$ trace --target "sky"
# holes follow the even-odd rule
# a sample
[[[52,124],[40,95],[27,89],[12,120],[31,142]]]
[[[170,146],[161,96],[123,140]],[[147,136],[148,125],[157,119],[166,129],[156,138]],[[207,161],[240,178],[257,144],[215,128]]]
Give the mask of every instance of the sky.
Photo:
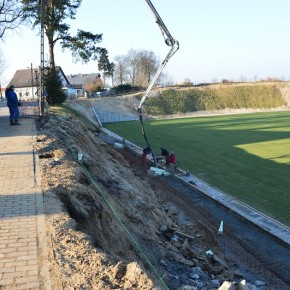
[[[252,81],[271,77],[290,81],[290,0],[174,0],[151,0],[154,6],[173,37],[180,42],[180,48],[170,60],[164,70],[174,84],[189,80],[194,83],[221,81],[225,79],[236,81]],[[93,33],[103,34],[103,40],[99,45],[106,48],[109,53],[109,60],[113,61],[117,55],[126,55],[130,49],[139,49],[153,51],[162,61],[170,48],[165,43],[154,17],[145,0],[83,0],[81,6],[78,10],[75,20],[69,22],[71,27],[71,35],[79,29],[87,30]],[[40,38],[38,30],[32,31],[24,26],[19,32],[9,35],[0,43],[7,65],[6,73],[0,78],[1,83],[9,82],[17,69],[24,69],[31,66],[36,67],[40,64]],[[56,64],[61,66],[65,74],[90,73],[98,72],[98,65],[96,60],[85,64],[73,62],[70,51],[63,52],[57,44],[55,51],[55,58]],[[45,59],[49,58],[45,38]]]

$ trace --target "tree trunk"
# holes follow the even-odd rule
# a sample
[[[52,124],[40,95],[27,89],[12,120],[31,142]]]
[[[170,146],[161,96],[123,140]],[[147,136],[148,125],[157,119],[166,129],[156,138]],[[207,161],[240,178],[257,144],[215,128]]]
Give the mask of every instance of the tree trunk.
[[[55,71],[55,67],[54,52],[54,44],[53,40],[49,39],[48,38],[49,54],[50,69],[51,69]]]

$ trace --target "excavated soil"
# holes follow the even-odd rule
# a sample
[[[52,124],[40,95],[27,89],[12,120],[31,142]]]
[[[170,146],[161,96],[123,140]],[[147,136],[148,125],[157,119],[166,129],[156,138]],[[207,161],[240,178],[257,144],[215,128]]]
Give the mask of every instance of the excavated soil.
[[[189,198],[188,191],[169,177],[154,176],[148,171],[149,165],[143,167],[138,157],[125,149],[116,149],[102,141],[97,129],[93,132],[76,118],[53,115],[49,115],[43,120],[38,132],[36,148],[39,155],[48,236],[50,272],[53,289],[218,289],[225,280],[237,284],[244,279],[259,289],[288,289],[286,284],[258,261],[229,233],[221,237],[216,234],[220,222],[207,210]],[[84,154],[82,160],[78,160],[78,153]]]
[[[204,268],[211,268],[205,252],[208,248],[206,230],[192,220],[189,224],[179,224],[178,219],[183,220],[180,209],[163,199],[162,188],[158,188],[156,179],[152,176],[148,176],[145,169],[141,171],[131,168],[129,162],[118,152],[95,136],[98,132],[91,132],[80,122],[71,118],[51,116],[38,136],[37,149],[39,154],[42,171],[43,188],[49,236],[49,243],[51,247],[50,260],[53,289],[166,289],[166,287],[173,289],[188,283],[189,276],[180,281],[176,274],[183,268],[195,268],[203,274],[209,284],[212,277],[204,272]],[[176,228],[182,232],[190,232],[193,238],[177,237],[172,241]],[[81,151],[84,155],[82,161],[78,162],[77,155]],[[171,286],[176,279],[180,285]],[[208,241],[212,249],[212,241]],[[148,182],[151,178],[154,182]]]

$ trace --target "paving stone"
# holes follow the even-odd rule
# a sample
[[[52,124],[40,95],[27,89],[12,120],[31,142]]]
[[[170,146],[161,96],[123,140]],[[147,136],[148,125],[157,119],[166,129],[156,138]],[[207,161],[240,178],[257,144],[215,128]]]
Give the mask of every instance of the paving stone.
[[[0,130],[1,134],[0,143],[1,152],[0,157],[0,168],[1,172],[0,179],[0,275],[2,289],[39,289],[43,282],[46,281],[45,289],[51,289],[47,267],[45,261],[38,262],[39,258],[37,254],[38,248],[44,239],[43,234],[46,231],[43,228],[45,224],[44,219],[42,195],[35,178],[35,172],[33,156],[33,144],[36,135],[35,122],[33,119],[23,119],[20,126],[9,126],[8,110],[5,103],[0,103]],[[39,273],[47,273],[45,277],[39,276]]]

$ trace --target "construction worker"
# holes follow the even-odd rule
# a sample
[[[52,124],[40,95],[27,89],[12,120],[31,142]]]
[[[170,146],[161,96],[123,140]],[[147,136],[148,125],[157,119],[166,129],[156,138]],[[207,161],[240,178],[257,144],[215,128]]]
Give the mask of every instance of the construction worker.
[[[164,156],[165,157],[166,165],[169,165],[169,153],[165,148],[161,148],[161,156]]]
[[[145,166],[147,159],[147,153],[148,155],[151,151],[150,147],[147,147],[143,149],[143,152],[141,156],[141,165],[144,166]]]
[[[176,162],[176,156],[172,150],[169,157],[169,163],[174,164],[175,166]]]

